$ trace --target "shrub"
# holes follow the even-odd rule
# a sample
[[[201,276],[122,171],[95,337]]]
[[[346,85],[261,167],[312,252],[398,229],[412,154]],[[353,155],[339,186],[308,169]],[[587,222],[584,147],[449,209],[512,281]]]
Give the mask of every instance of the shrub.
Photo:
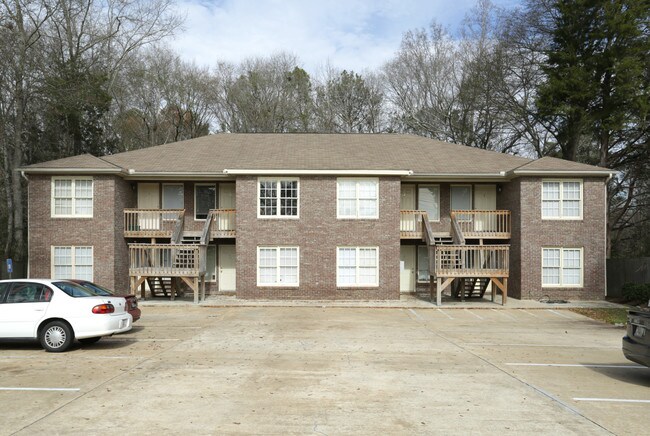
[[[650,283],[641,284],[633,283],[626,283],[622,289],[622,295],[626,301],[646,301],[650,300]]]

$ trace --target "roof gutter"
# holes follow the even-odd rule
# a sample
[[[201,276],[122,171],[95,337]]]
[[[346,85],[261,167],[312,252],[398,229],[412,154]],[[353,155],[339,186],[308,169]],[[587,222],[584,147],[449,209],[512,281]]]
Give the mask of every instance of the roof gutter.
[[[133,169],[128,169],[124,175],[124,179],[136,179],[141,180],[145,179],[150,180],[213,180],[216,178],[223,178],[228,176],[220,172],[211,173],[189,172],[147,172],[137,171]]]
[[[24,174],[120,174],[125,172],[120,168],[106,168],[102,169],[94,168],[96,169],[88,168],[31,168],[28,167],[24,168],[19,168],[15,171],[19,171]]]
[[[556,175],[563,176],[592,176],[611,177],[616,173],[610,170],[549,170],[545,171],[535,170],[514,170],[513,174],[517,175],[536,176],[552,176]]]
[[[361,175],[384,176],[409,176],[413,174],[413,171],[409,170],[317,170],[295,169],[224,169],[223,173],[227,175]]]

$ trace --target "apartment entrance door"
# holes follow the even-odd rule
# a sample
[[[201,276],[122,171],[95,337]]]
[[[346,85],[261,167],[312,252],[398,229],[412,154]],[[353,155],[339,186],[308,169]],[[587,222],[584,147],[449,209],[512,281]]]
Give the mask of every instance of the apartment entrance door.
[[[236,266],[235,245],[219,245],[219,256],[218,260],[219,264],[219,292],[230,291],[236,291]]]
[[[412,245],[407,246],[400,246],[400,292],[415,292],[416,261],[416,246]]]
[[[138,209],[160,209],[160,204],[159,183],[138,183],[138,200],[137,198]],[[140,212],[138,215],[138,224],[141,230],[158,230],[160,227],[160,217],[158,212]]]
[[[484,210],[489,211],[496,210],[496,185],[474,185],[474,210]],[[496,217],[488,215],[476,216],[475,231],[496,231]]]

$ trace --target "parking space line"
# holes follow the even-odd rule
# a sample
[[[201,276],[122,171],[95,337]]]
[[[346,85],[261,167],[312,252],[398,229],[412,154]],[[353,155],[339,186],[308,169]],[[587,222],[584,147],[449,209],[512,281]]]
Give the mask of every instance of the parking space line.
[[[477,314],[476,314],[473,312],[467,309],[464,309],[464,310],[477,318],[481,320],[484,320],[484,318]]]
[[[442,310],[438,308],[437,311],[441,312],[442,313],[450,319],[452,319],[453,321],[454,318]]]
[[[603,402],[610,402],[631,403],[650,403],[650,400],[627,399],[622,399],[602,398],[573,398],[574,401],[580,401]]]
[[[80,388],[39,388],[17,387],[0,387],[0,391],[80,391]]]
[[[408,309],[409,311],[410,312],[416,317],[420,320],[422,320],[422,317],[412,309]]]
[[[573,345],[542,344],[529,344],[525,343],[521,344],[515,343],[480,343],[477,342],[473,343],[465,343],[465,345],[470,346],[496,346],[519,347],[541,347],[564,348],[570,348],[603,349],[620,349],[620,346],[595,346]]]
[[[547,311],[552,313],[558,316],[568,319],[573,319],[572,317],[568,316],[551,309],[547,309]]]
[[[50,354],[46,355],[34,356],[17,356],[13,355],[7,356],[0,356],[0,360],[7,359],[45,359],[49,360],[56,359],[65,359],[69,357],[65,355],[53,356]],[[101,356],[89,355],[86,354],[82,355],[74,355],[75,359],[81,358],[88,359],[141,359],[140,357],[128,356]]]
[[[567,364],[545,363],[505,363],[506,365],[511,366],[522,366],[545,367],[574,367],[597,368],[615,368],[638,369],[645,369],[645,366],[635,365],[619,365],[597,364]]]
[[[513,317],[514,316],[508,314],[501,310],[491,309],[492,311],[497,312],[508,318],[512,320],[517,320],[517,318]]]
[[[538,316],[534,314],[523,309],[521,309],[519,310],[535,318],[539,318]]]

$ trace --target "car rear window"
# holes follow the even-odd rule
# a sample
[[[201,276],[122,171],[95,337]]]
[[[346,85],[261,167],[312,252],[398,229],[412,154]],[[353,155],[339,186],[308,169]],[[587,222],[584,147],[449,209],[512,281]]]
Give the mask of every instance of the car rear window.
[[[77,284],[70,282],[53,282],[54,285],[70,296],[75,298],[80,297],[88,297],[97,296],[99,295],[91,290],[92,289],[85,288]]]
[[[104,296],[113,296],[114,294],[110,291],[94,283],[89,282],[85,282],[80,284],[79,285],[89,289],[96,293],[97,295]]]

